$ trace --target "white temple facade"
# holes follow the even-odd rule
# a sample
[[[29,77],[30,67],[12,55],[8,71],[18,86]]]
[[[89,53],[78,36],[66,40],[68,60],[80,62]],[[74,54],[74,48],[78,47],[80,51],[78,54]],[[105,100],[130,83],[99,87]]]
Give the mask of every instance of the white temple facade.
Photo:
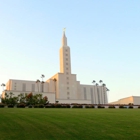
[[[44,95],[42,96],[47,96],[50,103],[54,103],[57,101],[60,103],[72,103],[91,104],[106,104],[108,103],[106,87],[101,85],[88,85],[80,84],[80,81],[77,81],[76,74],[72,74],[71,71],[71,61],[70,48],[67,44],[67,39],[65,35],[65,32],[63,32],[62,43],[62,45],[60,49],[60,72],[56,74],[49,79],[44,83],[36,83],[36,81],[32,81],[18,80],[11,79],[7,82],[6,87],[6,89],[2,94],[3,99],[5,94],[10,92],[14,93],[14,97],[22,93],[24,94],[26,93],[30,93],[32,92],[34,94],[41,93]]]

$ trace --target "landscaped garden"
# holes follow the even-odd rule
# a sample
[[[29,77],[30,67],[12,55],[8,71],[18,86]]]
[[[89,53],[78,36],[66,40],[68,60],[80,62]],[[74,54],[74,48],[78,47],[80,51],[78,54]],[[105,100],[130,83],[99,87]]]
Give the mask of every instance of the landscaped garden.
[[[99,140],[140,140],[140,109],[95,109],[91,108],[81,109],[73,108],[75,109],[69,108],[70,109],[64,108],[62,109],[50,108],[0,108],[0,140],[89,140],[94,140],[92,139]]]

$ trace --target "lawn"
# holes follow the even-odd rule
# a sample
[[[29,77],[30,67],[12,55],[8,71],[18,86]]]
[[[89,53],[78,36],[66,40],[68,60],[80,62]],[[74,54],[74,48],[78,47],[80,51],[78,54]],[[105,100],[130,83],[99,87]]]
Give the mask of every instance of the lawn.
[[[140,109],[50,109],[42,108],[44,109],[26,108],[21,109],[17,108],[0,108],[0,140],[89,140],[94,140],[92,139],[99,140],[140,140]]]

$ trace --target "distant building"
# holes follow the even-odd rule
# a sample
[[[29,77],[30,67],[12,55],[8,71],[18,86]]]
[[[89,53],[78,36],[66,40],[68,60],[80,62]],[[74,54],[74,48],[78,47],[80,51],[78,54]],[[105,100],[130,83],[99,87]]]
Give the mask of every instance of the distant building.
[[[34,94],[41,93],[44,95],[42,96],[47,96],[50,103],[54,103],[59,100],[59,103],[76,103],[95,104],[106,104],[108,103],[106,87],[103,83],[103,85],[90,85],[80,84],[80,81],[77,81],[76,74],[72,74],[71,71],[71,63],[70,48],[67,44],[67,39],[65,35],[65,32],[63,32],[62,43],[62,45],[60,49],[60,72],[56,74],[49,79],[44,83],[36,83],[36,81],[35,81],[15,80],[11,79],[7,82],[6,86],[6,90],[3,92],[2,97],[4,97],[6,93],[13,92],[16,97],[19,93],[23,93],[23,94],[32,92]]]
[[[140,105],[140,96],[131,96],[129,97],[128,97],[120,99],[117,101],[109,103],[110,104],[127,104],[131,103],[135,105]]]

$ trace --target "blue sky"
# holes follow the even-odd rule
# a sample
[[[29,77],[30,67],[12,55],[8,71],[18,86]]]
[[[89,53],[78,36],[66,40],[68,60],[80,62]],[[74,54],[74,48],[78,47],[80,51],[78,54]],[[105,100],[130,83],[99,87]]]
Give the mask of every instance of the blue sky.
[[[91,84],[92,80],[98,81],[102,79],[110,90],[109,95],[109,102],[114,101],[131,95],[140,96],[140,80],[139,82],[140,74],[140,0],[131,1],[133,0],[119,0],[115,1],[111,0],[87,0],[89,1],[81,0],[71,0],[67,1],[63,0],[8,0],[0,0],[0,75],[0,83],[6,83],[10,79],[14,79],[35,80],[39,78],[41,74],[44,74],[46,80],[59,71],[59,49],[61,45],[62,29],[66,26],[66,34],[71,51],[72,73],[77,74],[77,80],[80,80],[82,84]],[[2,87],[0,91],[2,91]]]

